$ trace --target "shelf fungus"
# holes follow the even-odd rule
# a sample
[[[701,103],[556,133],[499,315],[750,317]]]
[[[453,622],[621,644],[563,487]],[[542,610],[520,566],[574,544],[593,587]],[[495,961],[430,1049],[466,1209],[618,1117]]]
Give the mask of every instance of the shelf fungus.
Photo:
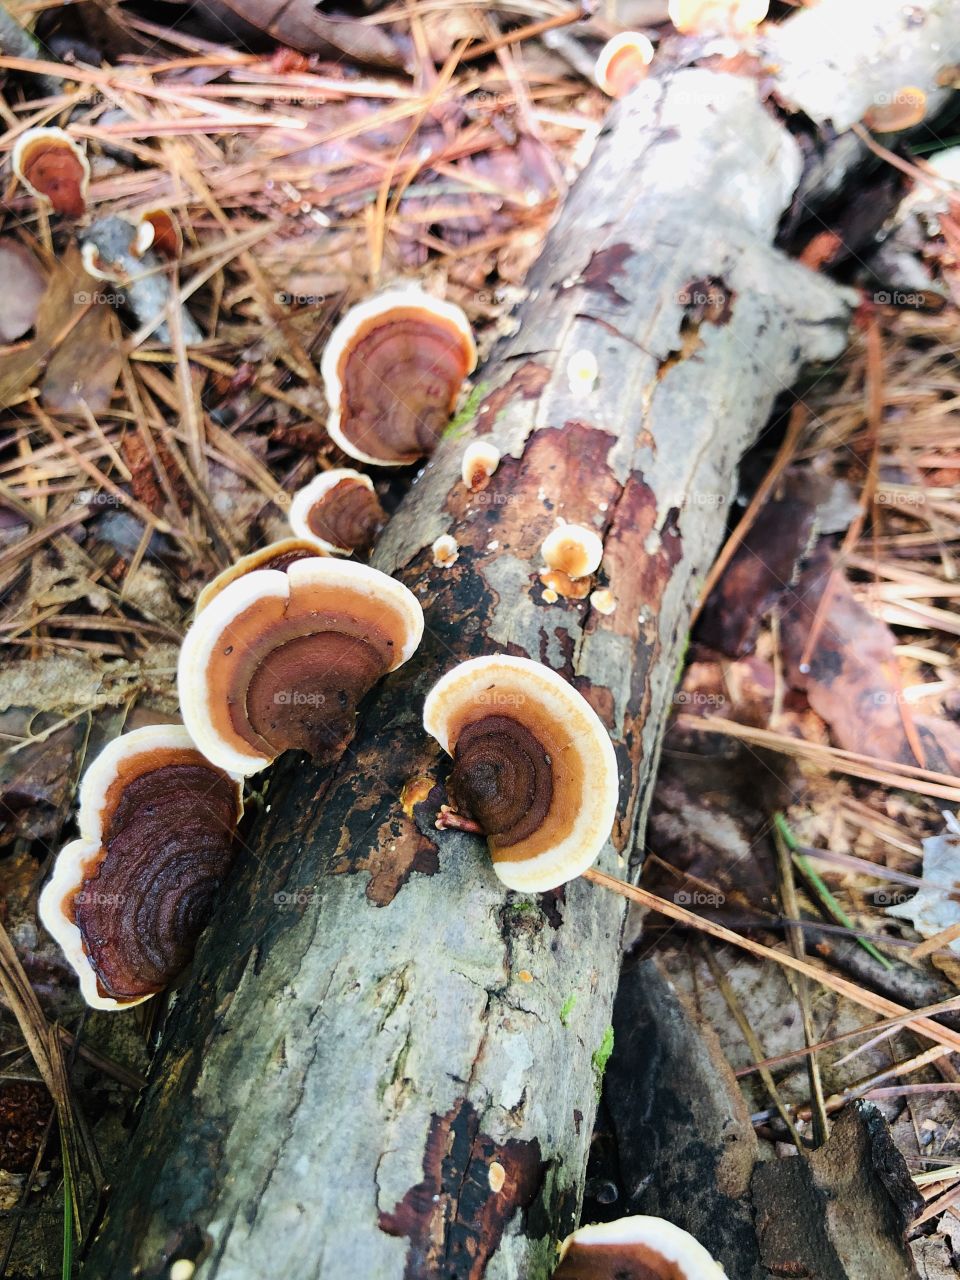
[[[544,539],[541,550],[547,568],[574,580],[587,578],[595,572],[601,563],[603,552],[603,542],[595,531],[576,524],[561,524]]]
[[[493,444],[483,441],[474,441],[469,444],[463,454],[461,473],[463,481],[467,488],[475,492],[485,489],[490,479],[498,468],[501,458],[500,450]]]
[[[443,824],[479,831],[487,837],[496,874],[510,889],[530,893],[549,891],[583,873],[593,863],[610,835],[619,798],[617,765],[611,739],[596,713],[580,693],[550,668],[526,658],[498,655],[468,660],[444,675],[428,694],[424,708],[424,727],[455,761],[446,785],[456,816],[447,815]]]
[[[450,568],[459,559],[459,546],[454,536],[449,534],[441,534],[431,545],[432,560],[435,566],[441,568]]]
[[[183,642],[178,669],[178,690],[184,722],[201,751],[218,766],[244,776],[261,771],[286,750],[306,751],[319,764],[337,759],[353,732],[357,704],[382,676],[404,663],[418,647],[423,632],[423,614],[417,598],[406,587],[376,569],[349,561],[317,555],[288,564],[287,570],[257,569],[230,582],[198,613]]]
[[[63,130],[55,127],[40,127],[26,130],[17,140],[12,152],[12,166],[15,175],[28,191],[59,215],[77,219],[85,213],[90,176],[90,166],[84,149]]]
[[[340,468],[322,472],[294,495],[289,513],[290,526],[298,538],[315,542],[328,553],[345,555],[367,550],[386,521],[386,515],[380,503],[370,477],[352,469]]]
[[[769,0],[669,0],[668,15],[676,30],[685,34],[708,35],[748,35],[768,16]]]
[[[627,31],[617,34],[604,45],[597,59],[595,70],[595,78],[600,89],[610,97],[617,99],[624,97],[646,78],[649,66],[653,59],[655,50],[649,38],[638,32]]]
[[[196,613],[200,612],[231,583],[240,577],[260,569],[273,569],[285,573],[291,564],[301,560],[322,557],[327,554],[314,539],[292,537],[268,544],[241,557],[210,581],[199,593],[196,604]]]
[[[78,975],[86,1003],[98,1009],[121,1009],[142,1002],[164,988],[189,963],[197,937],[209,919],[233,853],[236,826],[242,813],[241,782],[203,757],[182,725],[154,725],[135,730],[112,741],[86,770],[79,792],[79,838],[67,844],[57,857],[51,877],[40,896],[39,915]]]
[[[564,1240],[560,1248],[560,1261],[554,1273],[554,1280],[727,1280],[724,1270],[692,1235],[664,1219],[648,1216],[633,1216],[606,1223],[582,1227]]]
[[[380,466],[403,466],[431,453],[451,417],[464,381],[476,366],[477,352],[468,320],[457,305],[435,299],[415,286],[388,290],[353,307],[337,325],[325,349],[321,366],[329,407],[328,432],[337,445],[357,460]]]
[[[923,90],[912,85],[897,89],[893,94],[879,94],[874,104],[865,114],[863,123],[876,133],[891,133],[913,128],[924,120],[926,114],[927,98]]]
[[[134,229],[134,235],[130,248],[131,253],[136,257],[141,257],[151,248],[160,257],[171,262],[178,260],[183,255],[183,236],[179,221],[169,209],[155,208],[142,211]]]

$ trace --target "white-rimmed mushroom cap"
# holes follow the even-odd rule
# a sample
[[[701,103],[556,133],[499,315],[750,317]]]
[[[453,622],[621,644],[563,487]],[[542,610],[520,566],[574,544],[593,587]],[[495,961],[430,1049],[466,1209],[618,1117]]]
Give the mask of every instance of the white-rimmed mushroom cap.
[[[691,1234],[661,1218],[638,1215],[619,1219],[613,1222],[582,1227],[565,1239],[560,1248],[560,1260],[553,1280],[618,1280],[622,1277],[641,1276],[646,1280],[726,1280],[726,1272]]]
[[[78,837],[62,848],[39,898],[39,916],[78,975],[84,1000],[92,1007],[105,1010],[125,1009],[150,998],[165,982],[138,996],[110,995],[105,985],[106,969],[113,977],[124,962],[133,969],[147,957],[151,973],[196,939],[166,939],[161,931],[172,922],[181,926],[190,913],[168,909],[168,895],[177,893],[181,907],[188,895],[206,894],[228,856],[234,830],[243,810],[240,782],[203,758],[183,725],[169,724],[138,728],[111,741],[88,767],[79,788]],[[127,789],[138,786],[140,807],[128,800],[118,819],[118,809]],[[94,937],[84,937],[79,916],[89,916]],[[189,784],[169,771],[190,768]],[[166,857],[169,874],[165,881],[162,857]]]
[[[647,70],[654,57],[655,49],[648,37],[639,32],[627,31],[616,34],[606,43],[598,56],[595,68],[595,78],[600,89],[609,96],[618,99],[624,96],[646,78]]]
[[[769,0],[669,0],[668,15],[676,30],[683,33],[707,35],[718,34],[747,34],[757,27],[766,17],[769,9]]]
[[[368,548],[387,518],[370,477],[353,469],[337,468],[320,473],[293,496],[289,512],[289,523],[294,534],[301,539],[312,541],[330,554],[351,555],[355,550]]]
[[[451,416],[465,378],[476,367],[477,353],[469,323],[458,305],[433,298],[415,283],[387,290],[352,307],[334,329],[320,362],[329,407],[328,434],[351,457],[376,466],[403,466],[431,453]]]
[[[357,703],[380,677],[407,661],[418,646],[423,632],[423,612],[417,599],[405,586],[370,566],[321,556],[294,561],[284,572],[273,569],[255,570],[229,583],[197,616],[183,642],[178,669],[178,690],[184,722],[201,751],[221,767],[244,776],[260,771],[287,749],[305,750],[320,762],[337,758],[352,734]]]
[[[465,449],[462,460],[461,473],[464,484],[472,491],[482,490],[491,476],[497,471],[501,458],[500,450],[488,441],[472,441]]]
[[[608,732],[589,703],[574,687],[545,665],[525,658],[496,655],[468,660],[444,675],[428,694],[424,707],[424,727],[455,761],[446,787],[459,812],[477,823],[486,834],[497,876],[510,888],[529,893],[548,891],[578,876],[592,864],[608,840],[616,814],[619,786],[615,753]]]
[[[292,537],[267,544],[246,554],[228,566],[202,588],[197,598],[195,612],[199,613],[228,585],[239,577],[257,570],[270,569],[286,572],[290,565],[298,560],[327,556],[328,552],[322,549],[315,540]]]
[[[554,529],[544,540],[541,549],[545,564],[551,569],[561,572],[574,580],[586,577],[595,572],[601,562],[603,554],[603,542],[594,530],[575,524],[563,524]]]
[[[15,175],[28,191],[59,214],[79,218],[85,210],[90,178],[90,166],[84,149],[62,129],[50,125],[30,129],[21,134],[14,144],[11,161]]]

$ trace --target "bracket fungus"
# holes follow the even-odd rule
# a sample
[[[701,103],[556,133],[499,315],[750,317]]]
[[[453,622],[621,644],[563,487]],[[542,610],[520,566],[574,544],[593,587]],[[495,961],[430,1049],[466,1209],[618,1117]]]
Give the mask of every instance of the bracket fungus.
[[[639,1215],[581,1228],[565,1239],[560,1248],[560,1261],[554,1273],[554,1280],[727,1280],[724,1270],[692,1235],[664,1219]]]
[[[162,258],[172,262],[178,260],[183,254],[183,234],[178,219],[170,210],[163,208],[154,208],[142,211],[134,229],[134,235],[130,248],[131,253],[139,258],[151,248]]]
[[[241,782],[203,757],[182,725],[152,725],[129,732],[110,743],[87,769],[79,790],[79,838],[63,847],[39,900],[39,916],[79,976],[83,997],[94,1008],[115,1010],[140,1003],[164,988],[189,963],[197,937],[209,919],[222,879],[232,857],[235,829],[242,812]]]
[[[470,443],[464,451],[461,468],[461,476],[467,488],[475,492],[483,490],[498,467],[501,459],[500,450],[491,443],[483,441],[475,441]]]
[[[458,813],[487,837],[496,874],[509,888],[528,893],[548,891],[582,874],[595,860],[610,835],[618,802],[618,773],[614,749],[607,730],[585,698],[556,672],[531,659],[498,655],[467,660],[444,675],[425,698],[424,728],[455,761],[446,786]]]
[[[596,571],[601,562],[603,554],[603,542],[596,532],[583,526],[572,524],[561,524],[545,538],[540,550],[548,568],[563,574],[574,580],[588,577]]]
[[[646,78],[648,69],[656,51],[648,37],[639,32],[627,31],[613,36],[603,47],[598,56],[595,68],[595,78],[600,89],[610,97],[617,99],[624,97]]]
[[[12,155],[12,167],[17,178],[31,193],[58,214],[77,219],[85,212],[90,176],[90,165],[83,148],[62,129],[54,127],[39,127],[25,131],[16,141]]]
[[[286,750],[305,750],[319,763],[329,763],[339,755],[353,731],[357,703],[382,676],[404,663],[418,647],[423,632],[423,614],[418,600],[406,587],[376,569],[349,561],[317,555],[288,564],[287,571],[257,569],[230,582],[199,612],[184,639],[178,667],[178,690],[183,718],[197,745],[213,763],[244,776],[261,771]]]
[[[293,537],[267,544],[241,557],[205,585],[198,595],[195,612],[199,613],[232,582],[242,576],[260,569],[273,569],[285,573],[291,564],[304,559],[324,557],[327,553],[318,546],[316,540]]]
[[[341,468],[322,472],[294,495],[289,512],[289,522],[295,536],[313,542],[329,553],[349,555],[358,550],[367,550],[386,521],[386,515],[369,476],[351,469]]]
[[[676,30],[685,34],[708,35],[749,35],[767,16],[770,0],[669,0],[668,15]]]
[[[457,305],[435,299],[417,286],[390,289],[353,307],[336,326],[323,353],[321,368],[329,406],[328,433],[338,446],[357,460],[380,466],[403,466],[431,453],[452,414],[464,380],[477,364],[477,351],[467,317]]]

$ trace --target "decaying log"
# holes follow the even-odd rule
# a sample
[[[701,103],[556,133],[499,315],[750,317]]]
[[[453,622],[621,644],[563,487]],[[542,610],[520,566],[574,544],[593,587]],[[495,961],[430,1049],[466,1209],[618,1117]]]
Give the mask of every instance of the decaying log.
[[[903,1158],[891,1138],[882,1115],[872,1103],[857,1100],[840,1114],[825,1145],[806,1157],[796,1156],[759,1165],[751,1182],[763,1262],[776,1275],[808,1276],[831,1280],[917,1280],[916,1264],[904,1240],[906,1228],[923,1205]]]
[[[735,1280],[766,1280],[767,1270],[761,1265],[749,1192],[759,1149],[743,1095],[712,1028],[702,1024],[653,959],[627,964],[618,990],[613,1017],[615,1048],[604,1080],[603,1095],[615,1145],[608,1163],[617,1194],[605,1208],[607,1219],[642,1213],[665,1217],[697,1237]]]
[[[822,1280],[913,1280],[917,1272],[903,1236],[922,1202],[880,1112],[871,1103],[853,1103],[837,1117],[828,1142],[815,1152],[762,1162],[742,1094],[715,1035],[651,959],[626,965],[614,1009],[616,1045],[603,1083],[604,1121],[590,1161],[591,1185],[614,1186],[593,1214],[608,1219],[639,1212],[667,1217],[700,1239],[734,1280],[770,1280],[778,1275]]]
[[[447,438],[382,537],[373,561],[418,591],[428,624],[421,652],[373,697],[356,740],[339,767],[327,773],[280,766],[266,796],[270,810],[219,919],[203,938],[189,986],[177,997],[136,1133],[136,1160],[113,1199],[86,1272],[96,1278],[163,1275],[172,1258],[193,1257],[204,1280],[274,1274],[328,1280],[469,1280],[550,1275],[556,1242],[575,1221],[619,968],[621,901],[582,881],[542,900],[520,900],[502,889],[476,836],[434,829],[438,788],[414,804],[447,770],[419,725],[424,692],[455,660],[500,650],[539,658],[571,678],[607,722],[621,762],[623,804],[602,866],[621,872],[643,829],[653,770],[698,582],[720,543],[738,461],[805,360],[833,359],[844,346],[848,297],[769,247],[801,171],[795,142],[758,101],[755,84],[715,70],[685,69],[649,85],[622,104],[566,205],[533,274],[516,335],[502,342],[487,372],[474,428],[505,455],[487,490],[471,496],[459,480],[463,438]],[[544,600],[539,545],[558,517],[597,526],[605,541],[604,572],[617,609],[601,614],[585,599]],[[429,547],[445,531],[455,534],[461,553],[452,568],[435,567]],[[573,375],[587,352],[597,359],[597,383]]]

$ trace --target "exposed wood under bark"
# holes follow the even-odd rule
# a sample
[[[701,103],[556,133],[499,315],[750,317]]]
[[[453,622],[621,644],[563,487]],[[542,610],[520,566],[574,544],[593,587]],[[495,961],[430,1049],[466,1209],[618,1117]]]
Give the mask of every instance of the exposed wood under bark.
[[[759,103],[753,83],[710,70],[686,70],[648,86],[621,107],[563,211],[533,278],[518,332],[496,352],[475,427],[505,455],[487,490],[470,496],[458,478],[463,440],[446,440],[381,540],[374,561],[418,590],[428,619],[423,649],[373,700],[351,751],[332,773],[280,767],[269,789],[270,812],[221,917],[202,942],[191,983],[177,1000],[137,1132],[137,1163],[115,1195],[87,1272],[98,1277],[159,1276],[174,1257],[202,1257],[201,1278],[285,1274],[326,1280],[509,1277],[539,1280],[552,1271],[555,1243],[575,1222],[619,964],[621,901],[581,881],[542,901],[518,901],[498,884],[478,838],[433,828],[438,792],[405,817],[399,797],[410,780],[447,771],[418,724],[424,691],[453,661],[496,649],[540,658],[572,679],[608,723],[621,763],[623,805],[603,866],[621,872],[642,831],[660,737],[698,583],[721,539],[737,461],[804,360],[834,358],[843,347],[847,305],[833,287],[768,248],[800,174],[797,146]],[[614,614],[595,613],[586,600],[543,601],[538,547],[558,516],[601,528]],[[596,355],[600,380],[588,394],[568,374],[571,357],[586,350]],[[444,531],[456,535],[461,555],[452,569],[434,567],[429,544]]]

